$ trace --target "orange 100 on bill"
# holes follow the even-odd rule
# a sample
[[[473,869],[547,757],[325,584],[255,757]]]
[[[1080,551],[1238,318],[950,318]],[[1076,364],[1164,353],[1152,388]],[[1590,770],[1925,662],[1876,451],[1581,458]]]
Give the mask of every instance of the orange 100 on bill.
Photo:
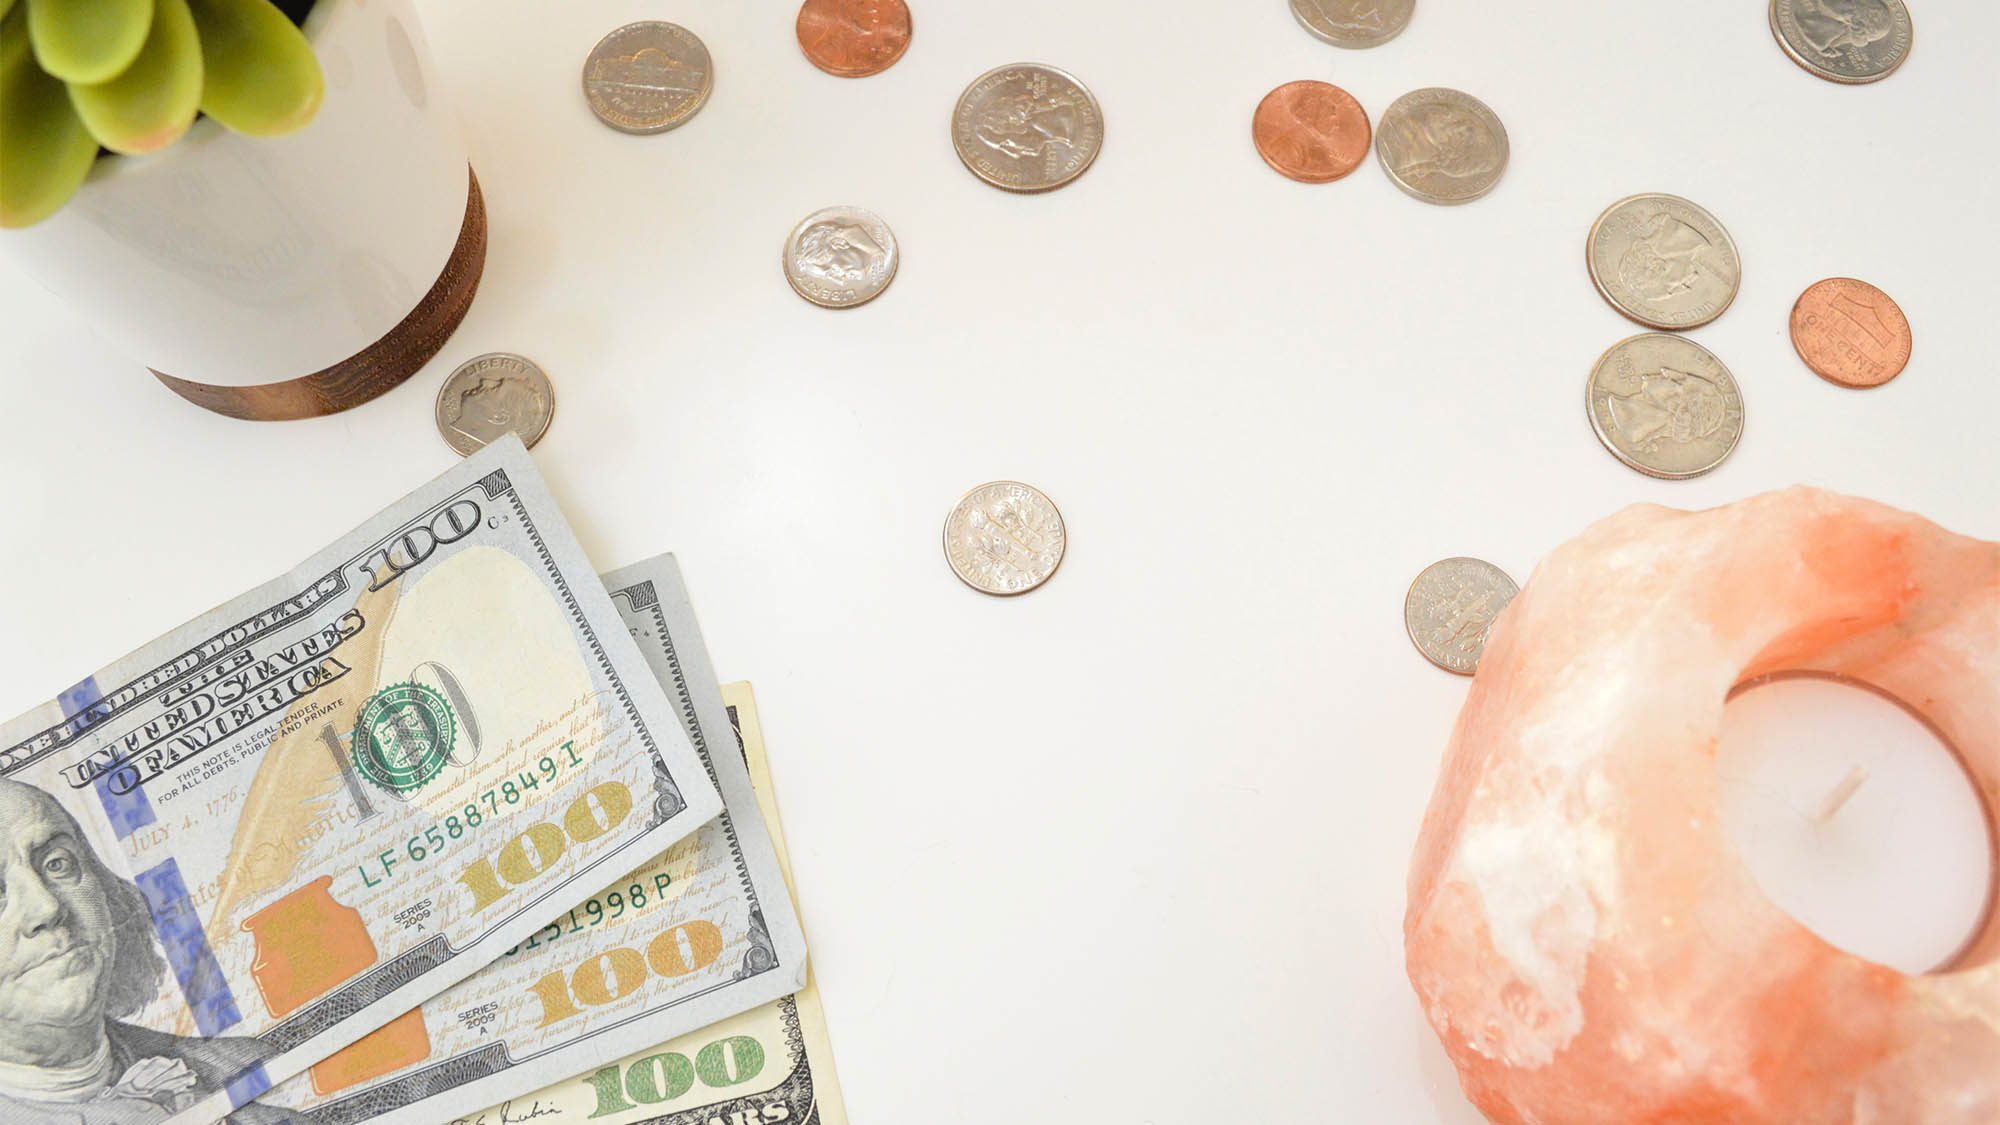
[[[503,440],[396,503],[290,573],[167,634],[0,728],[0,1028],[36,1028],[32,1038],[0,1030],[0,1120],[69,1120],[83,1101],[104,1121],[211,1122],[390,1021],[367,1066],[403,1066],[428,1054],[427,1033],[404,1014],[531,936],[546,923],[712,819],[722,804],[667,700],[516,438]],[[293,1111],[258,1105],[239,1121],[297,1121]]]
[[[770,826],[733,730],[675,559],[663,555],[604,576],[605,587],[724,799],[725,809],[687,838],[568,908],[479,972],[261,1096],[255,1110],[278,1107],[301,1114],[308,1125],[433,1125],[478,1106],[494,1105],[489,1122],[528,1120],[556,1101],[546,1090],[584,1073],[602,1073],[632,1053],[703,1028],[738,1027],[737,1033],[717,1032],[684,1058],[658,1058],[632,1073],[633,1104],[663,1108],[684,1082],[744,1095],[764,1066],[743,1014],[798,992],[806,980],[806,950]]]

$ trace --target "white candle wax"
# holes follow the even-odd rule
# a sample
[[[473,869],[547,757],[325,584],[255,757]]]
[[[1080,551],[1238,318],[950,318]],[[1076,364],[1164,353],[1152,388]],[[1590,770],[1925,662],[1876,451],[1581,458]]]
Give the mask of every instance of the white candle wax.
[[[1986,813],[1961,763],[1931,730],[1897,704],[1865,689],[1825,679],[1794,677],[1747,688],[1727,703],[1718,754],[1722,814],[1726,830],[1761,888],[1775,903],[1832,945],[1907,973],[1936,969],[1960,951],[1984,916],[1993,877],[1993,849]]]

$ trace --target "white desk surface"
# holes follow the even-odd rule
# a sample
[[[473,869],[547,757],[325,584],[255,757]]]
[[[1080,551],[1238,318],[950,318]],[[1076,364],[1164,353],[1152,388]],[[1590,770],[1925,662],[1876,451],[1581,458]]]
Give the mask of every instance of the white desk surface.
[[[1630,501],[1704,507],[1798,481],[1869,495],[1985,538],[2000,537],[1995,340],[2000,6],[1969,0],[1916,0],[1913,57],[1883,84],[1845,89],[1806,75],[1772,41],[1762,0],[1519,5],[1423,0],[1402,37],[1374,51],[1337,51],[1301,31],[1282,1],[914,0],[914,44],[894,69],[863,81],[824,76],[798,53],[792,0],[596,0],[590,4],[425,0],[426,29],[465,125],[491,216],[491,253],[472,313],[429,369],[388,396],[335,418],[279,425],[233,422],[186,406],[33,285],[0,268],[0,626],[0,713],[14,713],[181,621],[281,571],[454,460],[430,420],[438,381],[479,351],[520,350],[546,367],[560,406],[536,457],[593,557],[607,568],[670,549],[680,555],[722,676],[756,683],[841,1078],[856,1122],[1477,1122],[1403,977],[1400,931],[1408,857],[1464,685],[1410,649],[1399,614],[1409,579],[1442,555],[1486,556],[1523,579],[1550,548]],[[1730,364],[1746,396],[1747,436],[1717,473],[1689,483],[1654,482],[1617,464],[1590,434],[1581,388],[1599,352],[1636,329],[1598,299],[1581,261],[1586,228],[1613,198],[1647,189],[1683,194],[1715,212],[1741,246],[1745,285],[1731,310],[1692,335]],[[1455,85],[1486,100],[1510,129],[1513,162],[1494,195],[1458,209],[1412,201],[1369,161],[1341,183],[1302,186],[1271,173],[1249,143],[1251,110],[1273,85],[1309,76],[1342,84],[1372,113],[1420,85]],[[991,66],[1025,59],[1071,69],[1102,101],[1108,138],[1096,166],[1063,191],[1018,197],[978,183],[952,154],[946,120],[963,85]],[[719,72],[710,104],[677,132],[635,139],[597,125],[577,90],[583,56],[614,25],[671,18],[705,39]],[[992,600],[961,587],[939,552],[940,521],[962,489],[1001,476],[1039,484],[1067,516],[1070,554],[1049,586],[1024,599]],[[1870,279],[1905,308],[1918,340],[1906,374],[1872,393],[1823,384],[1791,352],[1786,315],[1802,287],[1830,274]],[[835,202],[873,208],[894,227],[905,261],[887,295],[858,311],[825,312],[796,298],[778,269],[780,241],[801,216]]]

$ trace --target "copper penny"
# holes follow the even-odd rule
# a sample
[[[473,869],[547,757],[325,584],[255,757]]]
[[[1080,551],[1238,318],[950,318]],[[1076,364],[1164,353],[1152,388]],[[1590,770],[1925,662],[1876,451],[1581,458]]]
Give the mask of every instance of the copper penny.
[[[1909,361],[1913,346],[1912,331],[1900,307],[1884,292],[1870,284],[1852,278],[1829,278],[1810,285],[1799,297],[1790,315],[1790,335],[1796,351],[1811,370],[1832,383],[1853,388],[1877,387],[1896,377]]]
[[[1304,183],[1326,183],[1345,177],[1358,166],[1370,150],[1372,134],[1368,116],[1357,100],[1341,88],[1314,79],[1284,83],[1266,95],[1256,108],[1252,124],[1253,142],[1264,161],[1281,175]]]
[[[796,35],[801,48],[810,62],[823,71],[840,77],[864,77],[882,72],[901,59],[912,37],[911,15],[903,0],[805,0],[796,19]]]

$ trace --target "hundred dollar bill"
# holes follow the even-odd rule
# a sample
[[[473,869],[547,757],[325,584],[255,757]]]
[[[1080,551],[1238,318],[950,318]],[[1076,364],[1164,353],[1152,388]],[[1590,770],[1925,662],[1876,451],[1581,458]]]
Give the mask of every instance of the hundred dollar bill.
[[[795,992],[805,980],[806,948],[783,876],[675,560],[669,554],[604,576],[604,583],[725,801],[725,811],[694,834],[560,915],[481,971],[261,1098],[264,1103],[303,1111],[311,1125],[430,1125],[466,1108],[511,1099],[661,1041]],[[354,1081],[397,1035],[422,1036],[427,1053],[395,1069]]]
[[[819,997],[809,969],[804,986],[790,995],[670,1041],[641,1049],[595,1070],[452,1120],[452,1125],[563,1125],[568,1122],[610,1125],[847,1125]],[[790,871],[751,686],[734,682],[720,689],[732,724],[737,725],[741,751],[788,885]]]
[[[246,1102],[487,964],[614,877],[684,837],[719,812],[721,802],[658,683],[517,440],[498,442],[396,503],[291,572],[144,646],[0,729],[0,1122],[203,1123],[231,1113],[241,1123],[297,1120],[296,1113]],[[384,1070],[425,1051],[423,1028],[409,1028],[366,1062]]]

